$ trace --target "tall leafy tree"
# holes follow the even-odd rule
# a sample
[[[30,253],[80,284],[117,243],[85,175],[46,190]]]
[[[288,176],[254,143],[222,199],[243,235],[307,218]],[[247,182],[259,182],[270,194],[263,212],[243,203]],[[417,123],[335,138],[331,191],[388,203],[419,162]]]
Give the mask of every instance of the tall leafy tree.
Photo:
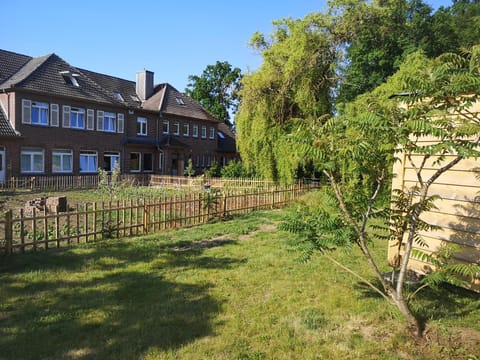
[[[434,57],[446,52],[456,52],[462,47],[468,47],[477,43],[480,36],[480,5],[478,0],[461,0],[453,1],[453,5],[449,7],[440,7],[434,14],[432,8],[422,0],[375,0],[367,4],[362,0],[331,0],[329,12],[334,16],[336,23],[342,24],[343,28],[355,28],[350,37],[345,39],[346,59],[343,67],[339,69],[342,74],[338,101],[343,102],[353,101],[360,94],[371,91],[377,86],[385,82],[387,78],[397,71],[399,66],[408,54],[420,49],[424,51],[429,57]]]
[[[226,61],[218,61],[213,65],[208,65],[203,72],[201,76],[189,75],[189,83],[185,92],[191,97],[196,100],[216,117],[231,127],[233,125],[231,121],[231,114],[236,112],[238,105],[238,92],[242,76],[240,68],[234,67]]]
[[[356,102],[348,105],[342,115],[332,117],[325,123],[304,123],[292,139],[300,144],[305,157],[310,157],[329,180],[330,188],[325,191],[324,198],[316,211],[302,209],[286,223],[285,229],[299,233],[305,244],[306,259],[318,250],[338,265],[345,267],[329,255],[329,251],[338,247],[358,246],[376,277],[380,287],[365,278],[361,279],[396,307],[406,318],[409,328],[418,336],[423,336],[424,324],[412,311],[404,289],[408,264],[412,257],[420,255],[413,250],[414,243],[423,244],[419,230],[431,229],[430,225],[421,220],[422,213],[434,207],[435,196],[430,195],[429,190],[439,177],[463,159],[480,156],[480,114],[471,111],[471,105],[480,100],[480,46],[476,46],[470,53],[463,55],[448,53],[431,61],[421,53],[414,53],[390,80],[372,92],[359,97]],[[370,251],[374,237],[384,239],[389,230],[392,239],[397,241],[402,254],[396,265],[399,273],[395,286],[385,279]],[[390,213],[390,204],[385,203],[379,195],[391,183],[390,172],[391,166],[398,152],[403,152],[417,174],[417,185],[407,189],[395,189],[394,212]],[[441,271],[428,279],[433,282],[446,281],[458,282],[457,275],[474,277],[480,270],[479,266],[442,263],[434,256],[423,254],[424,258],[429,258]],[[427,165],[428,161],[434,161],[437,168],[433,171]],[[374,227],[369,225],[374,217],[378,220]],[[403,95],[395,98],[388,96],[396,93]],[[379,223],[384,222],[379,233]],[[359,274],[346,269],[360,278]]]
[[[241,105],[236,117],[237,142],[242,158],[248,170],[254,170],[265,178],[286,181],[293,181],[296,172],[302,165],[302,160],[288,141],[288,134],[298,123],[307,119],[317,118],[332,112],[331,90],[335,81],[334,70],[338,51],[328,32],[328,20],[322,14],[310,14],[302,20],[285,19],[274,22],[274,31],[269,39],[257,32],[250,43],[261,52],[264,62],[257,71],[244,77],[242,82]]]

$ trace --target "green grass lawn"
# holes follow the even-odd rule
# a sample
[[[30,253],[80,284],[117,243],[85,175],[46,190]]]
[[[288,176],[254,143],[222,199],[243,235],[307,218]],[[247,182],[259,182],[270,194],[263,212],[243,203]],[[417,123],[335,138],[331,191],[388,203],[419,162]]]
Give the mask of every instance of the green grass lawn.
[[[307,264],[296,262],[298,255],[291,247],[288,234],[274,229],[282,216],[282,212],[258,213],[224,222],[148,236],[82,245],[63,250],[34,253],[0,258],[0,359],[308,359],[480,359],[480,295],[465,290],[446,287],[436,293],[422,292],[414,306],[430,320],[425,342],[414,340],[405,333],[402,316],[381,298],[324,258],[316,257]],[[348,254],[339,251],[334,256],[372,280],[369,270],[356,252]],[[379,259],[386,259],[386,245],[377,244],[374,251]]]

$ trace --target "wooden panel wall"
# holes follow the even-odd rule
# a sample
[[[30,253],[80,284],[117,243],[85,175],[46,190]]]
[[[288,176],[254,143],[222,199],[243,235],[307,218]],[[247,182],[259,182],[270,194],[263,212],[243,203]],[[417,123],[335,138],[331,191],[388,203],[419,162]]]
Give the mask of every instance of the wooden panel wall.
[[[435,184],[431,186],[429,195],[437,195],[441,198],[435,202],[437,209],[424,213],[422,219],[431,224],[438,226],[442,229],[420,233],[428,246],[421,249],[427,252],[436,252],[444,245],[448,243],[455,243],[460,245],[460,250],[455,257],[456,261],[463,263],[475,263],[480,264],[480,158],[463,160],[458,164],[438,178]],[[416,185],[418,180],[414,169],[405,154],[402,154],[401,161],[394,164],[392,189],[407,189]],[[409,266],[413,270],[422,273],[431,271],[431,265],[417,260],[411,260]],[[388,260],[391,265],[398,254],[398,247],[391,241],[388,252]],[[424,180],[435,171],[436,167],[433,162],[437,159],[433,157],[427,163],[424,172]],[[478,276],[470,286],[471,290],[480,291],[480,277]],[[420,164],[420,157],[414,155],[413,161]]]

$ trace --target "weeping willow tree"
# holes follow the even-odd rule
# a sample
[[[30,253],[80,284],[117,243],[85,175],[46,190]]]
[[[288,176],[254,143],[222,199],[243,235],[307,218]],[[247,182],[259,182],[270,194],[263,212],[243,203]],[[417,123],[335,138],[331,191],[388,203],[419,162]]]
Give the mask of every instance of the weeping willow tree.
[[[425,324],[420,321],[421,315],[412,312],[408,296],[403,292],[410,258],[421,256],[413,251],[413,245],[423,243],[419,231],[431,229],[431,225],[422,221],[421,215],[435,206],[436,197],[428,191],[441,175],[465,158],[478,158],[480,154],[480,114],[471,111],[472,104],[480,100],[480,45],[463,54],[448,53],[431,60],[419,52],[411,55],[396,74],[385,84],[347,105],[345,111],[321,124],[317,122],[305,123],[297,129],[292,139],[304,152],[304,156],[314,159],[317,169],[325,174],[331,186],[325,190],[322,201],[317,209],[299,208],[284,225],[284,229],[299,234],[304,246],[305,260],[318,251],[343,268],[329,253],[332,249],[358,246],[377,279],[377,284],[350,271],[399,309],[406,319],[409,328],[420,338],[423,334]],[[403,253],[397,264],[398,276],[394,285],[385,278],[370,251],[374,238],[396,240]],[[399,153],[405,153],[417,177],[417,184],[410,189],[396,189],[392,207],[378,195],[391,183],[391,167]],[[439,271],[426,278],[426,282],[453,281],[459,276],[478,276],[480,265],[441,264],[432,256],[433,262],[440,267]],[[434,159],[437,169],[432,171],[425,164]],[[371,219],[377,219],[373,227]]]
[[[329,32],[327,19],[321,14],[311,14],[302,19],[285,19],[274,22],[274,32],[268,40],[263,34],[256,33],[251,40],[251,45],[260,52],[263,58],[263,63],[258,71],[244,76],[240,93],[241,105],[236,115],[237,143],[244,163],[249,171],[253,170],[264,178],[289,182],[293,181],[298,170],[306,165],[299,151],[289,139],[289,134],[300,123],[320,118],[326,114],[331,114],[332,110],[331,90],[335,82],[335,64],[339,54]]]

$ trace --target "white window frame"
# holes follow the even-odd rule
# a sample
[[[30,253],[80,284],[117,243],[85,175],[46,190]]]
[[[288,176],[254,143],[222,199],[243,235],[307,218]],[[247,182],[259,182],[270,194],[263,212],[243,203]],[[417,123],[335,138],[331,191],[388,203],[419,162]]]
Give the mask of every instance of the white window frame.
[[[209,138],[213,140],[215,139],[215,129],[214,127],[210,127],[210,131]]]
[[[190,124],[188,123],[184,123],[183,126],[183,135],[184,137],[188,137],[189,136],[190,128]]]
[[[20,161],[21,173],[44,173],[44,169],[45,163],[44,159],[45,153],[43,149],[36,149],[28,148],[30,149],[25,148],[27,149],[21,149],[20,157]],[[22,168],[23,164],[22,158],[27,155],[30,159],[29,160],[29,168],[27,169]],[[40,159],[41,161],[41,168],[35,169],[35,159]]]
[[[85,129],[85,110],[82,108],[70,107],[70,117],[69,115],[70,121],[70,125],[69,127],[73,129]],[[81,124],[78,123],[81,121]]]
[[[87,109],[87,117],[86,126],[87,130],[94,130],[94,129],[95,123],[94,125],[95,119],[95,111],[92,109]]]
[[[192,134],[193,137],[198,138],[198,125],[193,125]]]
[[[162,131],[163,134],[169,134],[169,122],[168,120],[164,120],[163,122]]]
[[[34,125],[43,126],[49,126],[49,104],[47,103],[31,101],[31,107],[30,112],[31,120],[30,124]],[[46,121],[45,123],[40,122],[38,118],[34,118],[34,109],[37,109],[39,115],[42,111],[46,113],[45,117],[44,117]]]
[[[159,153],[159,163],[158,161],[159,169],[160,173],[163,174],[164,172],[164,152],[160,150]]]
[[[117,133],[123,133],[124,131],[124,114],[122,113],[118,113],[117,116]]]
[[[201,130],[201,137],[202,139],[206,139],[207,137],[207,127],[204,125],[202,125]]]
[[[52,173],[72,173],[73,171],[73,152],[72,150],[68,150],[54,149],[52,152]],[[54,157],[56,157],[57,155],[60,159],[60,169],[55,170],[54,167]],[[64,160],[65,158],[69,159],[69,163],[70,169],[65,169],[64,166]]]
[[[105,163],[105,158],[109,157],[109,162],[110,170],[108,170],[104,167],[102,168],[108,172],[113,172],[115,164],[115,162],[117,162],[120,169],[120,154],[119,152],[111,151],[105,151],[103,155],[104,161]],[[113,159],[113,163],[112,161]]]
[[[31,122],[31,100],[26,99],[22,99],[22,123],[26,124],[30,124]]]
[[[97,131],[103,131],[104,121],[104,111],[100,110],[98,110],[97,113]]]
[[[174,122],[173,125],[173,134],[177,136],[181,135],[180,134],[180,126],[179,122]]]
[[[140,152],[130,152],[130,172],[138,173],[141,172],[142,166],[142,153]],[[131,165],[132,164],[131,162],[132,154],[137,154],[138,156],[138,169],[133,169]]]
[[[111,112],[104,112],[103,121],[103,131],[106,132],[116,132],[116,114]]]
[[[147,136],[147,118],[143,117],[137,117],[137,135],[142,136]]]
[[[97,151],[88,151],[84,150],[86,151],[80,151],[79,161],[79,165],[80,173],[94,173],[98,172],[98,155]],[[82,157],[87,157],[88,161],[88,169],[84,170],[82,170],[81,165],[82,161]],[[94,166],[94,170],[90,168],[90,162],[93,161]]]
[[[50,126],[55,127],[59,127],[59,105],[57,104],[51,104],[50,107]]]
[[[62,127],[65,128],[70,128],[70,111],[71,107],[67,105],[63,105],[62,110]]]

